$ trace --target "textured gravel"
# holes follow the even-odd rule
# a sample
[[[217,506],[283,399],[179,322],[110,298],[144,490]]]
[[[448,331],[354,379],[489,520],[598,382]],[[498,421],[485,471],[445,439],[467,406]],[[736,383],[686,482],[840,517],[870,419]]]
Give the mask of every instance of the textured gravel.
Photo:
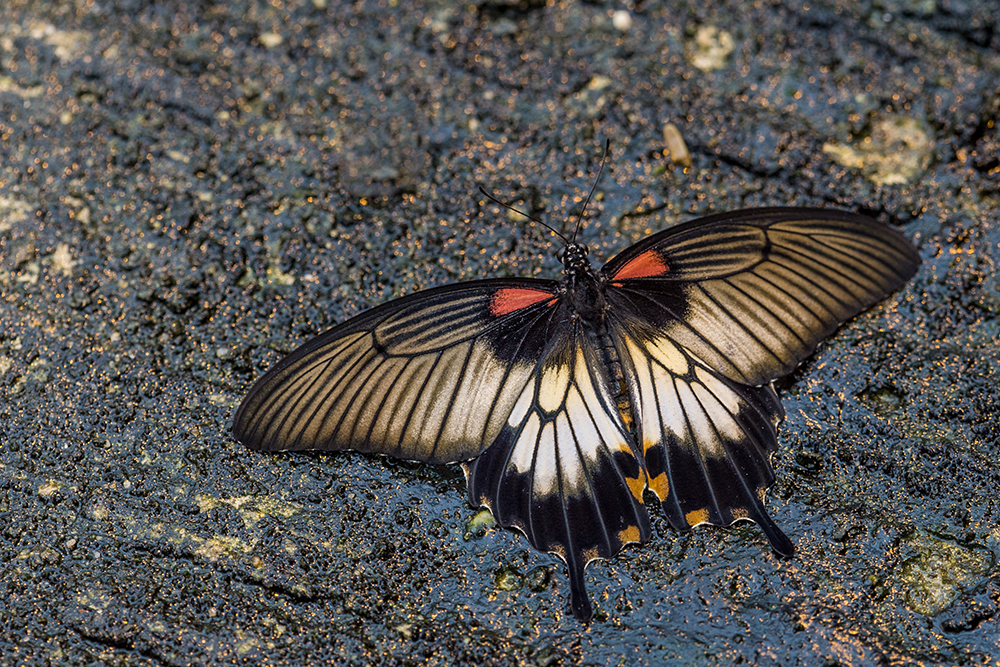
[[[214,665],[231,664],[648,664],[733,665],[1000,664],[1000,471],[1000,345],[1000,15],[993,0],[570,2],[339,2],[335,0],[192,2],[6,0],[0,10],[0,604],[0,664]],[[462,471],[355,455],[251,455],[228,436],[233,409],[257,376],[304,339],[370,306],[421,288],[486,275],[558,275],[554,238],[483,200],[478,184],[556,225],[566,225],[588,188],[606,137],[615,151],[581,236],[600,262],[647,234],[698,215],[756,205],[824,205],[865,212],[902,229],[918,246],[925,263],[910,285],[844,327],[777,388],[787,410],[768,508],[799,548],[794,560],[778,561],[755,526],[675,533],[654,510],[654,541],[587,569],[598,616],[585,627],[570,614],[564,567],[515,533],[488,527],[466,503]]]

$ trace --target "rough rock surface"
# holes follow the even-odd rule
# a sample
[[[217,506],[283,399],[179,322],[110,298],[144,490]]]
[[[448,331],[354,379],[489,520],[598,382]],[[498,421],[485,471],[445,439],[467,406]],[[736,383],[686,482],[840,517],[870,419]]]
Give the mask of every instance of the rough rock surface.
[[[6,0],[0,10],[0,595],[0,663],[141,665],[304,664],[768,664],[998,664],[1000,660],[1000,466],[1000,138],[1000,15],[993,0],[840,0],[641,2],[234,0],[230,2]],[[827,205],[866,212],[902,229],[918,245],[925,263],[910,285],[844,327],[778,388],[787,410],[768,507],[799,548],[794,560],[778,561],[754,525],[676,534],[653,508],[655,540],[587,569],[598,617],[585,627],[570,615],[565,569],[518,535],[487,526],[466,503],[462,472],[357,455],[261,455],[248,453],[228,436],[233,409],[257,375],[306,337],[386,299],[442,283],[488,275],[557,275],[553,237],[484,201],[478,183],[558,225],[571,218],[588,186],[605,137],[615,152],[581,236],[600,261],[650,232],[698,215],[753,205]],[[670,123],[688,146],[690,166],[668,155],[663,126]]]

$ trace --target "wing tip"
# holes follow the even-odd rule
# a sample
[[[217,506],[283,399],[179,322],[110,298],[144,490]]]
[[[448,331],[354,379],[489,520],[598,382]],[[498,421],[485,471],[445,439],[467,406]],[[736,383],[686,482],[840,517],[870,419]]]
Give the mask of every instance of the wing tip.
[[[253,451],[257,451],[261,450],[260,443],[249,436],[246,425],[241,418],[241,412],[237,411],[236,416],[234,417],[230,432],[233,439],[247,448]]]
[[[237,410],[233,418],[231,433],[233,439],[251,451],[271,451],[278,448],[273,447],[273,438],[261,437],[259,424],[254,424],[255,420],[252,410],[248,410],[248,403],[253,394],[249,394]],[[272,444],[269,447],[268,440]]]

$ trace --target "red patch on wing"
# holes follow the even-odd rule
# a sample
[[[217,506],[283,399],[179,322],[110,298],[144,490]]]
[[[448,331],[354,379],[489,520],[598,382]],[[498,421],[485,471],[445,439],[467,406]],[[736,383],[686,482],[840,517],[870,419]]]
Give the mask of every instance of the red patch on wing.
[[[665,275],[669,269],[663,257],[654,250],[648,250],[629,261],[620,269],[613,276],[612,280],[622,280],[627,279],[655,277]]]
[[[499,290],[494,294],[490,303],[490,313],[494,316],[503,316],[554,297],[550,292],[524,288],[504,288]]]

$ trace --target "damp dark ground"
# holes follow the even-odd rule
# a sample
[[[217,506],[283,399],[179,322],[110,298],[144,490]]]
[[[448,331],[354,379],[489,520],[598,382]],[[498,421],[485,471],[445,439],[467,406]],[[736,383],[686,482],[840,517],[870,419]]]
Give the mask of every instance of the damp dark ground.
[[[1000,140],[1000,19],[993,0],[642,2],[339,2],[335,0],[188,2],[6,1],[0,19],[0,664],[139,665],[304,664],[650,664],[735,665],[1000,664],[1000,471],[1000,281]],[[654,540],[587,569],[597,618],[585,627],[570,615],[565,569],[518,535],[491,527],[466,504],[462,472],[351,454],[322,456],[249,454],[228,435],[233,409],[259,373],[304,339],[376,303],[429,286],[487,275],[558,275],[554,238],[484,200],[478,184],[560,226],[578,210],[607,137],[614,152],[581,235],[600,262],[648,233],[698,215],[755,205],[821,205],[863,211],[903,230],[918,245],[924,264],[910,285],[843,327],[778,388],[787,410],[768,508],[799,548],[794,560],[778,561],[754,525],[676,534],[654,508]]]

